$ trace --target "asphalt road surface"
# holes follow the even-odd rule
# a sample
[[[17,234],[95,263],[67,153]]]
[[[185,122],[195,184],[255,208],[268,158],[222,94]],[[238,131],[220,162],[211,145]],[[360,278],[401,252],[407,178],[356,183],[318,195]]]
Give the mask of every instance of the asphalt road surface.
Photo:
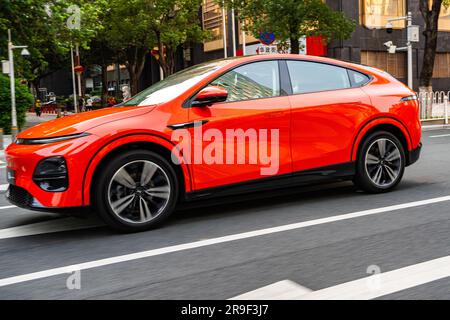
[[[180,210],[160,229],[136,234],[115,234],[94,218],[80,219],[31,212],[11,206],[0,194],[0,299],[222,299],[239,298],[262,299],[321,299],[340,298],[371,299],[450,299],[450,130],[424,131],[422,156],[418,163],[406,169],[403,181],[394,192],[378,195],[360,193],[348,182],[322,186],[265,192],[246,200]],[[0,166],[0,176],[5,175],[5,169]]]

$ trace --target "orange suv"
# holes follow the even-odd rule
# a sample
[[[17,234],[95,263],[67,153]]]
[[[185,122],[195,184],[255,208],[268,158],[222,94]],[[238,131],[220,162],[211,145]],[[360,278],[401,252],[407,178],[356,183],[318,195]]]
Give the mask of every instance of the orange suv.
[[[126,102],[114,107],[82,113],[43,123],[22,132],[6,151],[8,183],[7,197],[13,204],[38,211],[79,212],[84,207],[92,207],[108,225],[122,231],[142,231],[158,225],[182,202],[255,191],[265,188],[275,188],[333,180],[353,180],[359,188],[372,193],[389,191],[399,183],[406,167],[418,160],[421,148],[421,126],[418,115],[418,102],[415,93],[385,72],[373,68],[325,58],[295,55],[260,55],[212,61],[183,70],[153,85]]]

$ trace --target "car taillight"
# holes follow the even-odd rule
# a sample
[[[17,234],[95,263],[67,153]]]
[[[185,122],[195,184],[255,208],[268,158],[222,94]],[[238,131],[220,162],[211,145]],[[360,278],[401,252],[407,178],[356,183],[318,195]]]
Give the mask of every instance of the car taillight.
[[[409,95],[411,96],[407,96],[400,99],[400,101],[405,102],[409,101],[418,100],[417,96],[415,95]]]
[[[33,177],[33,181],[42,189],[46,191],[53,192],[61,192],[67,190],[68,186],[68,174],[66,162],[64,158],[60,156],[51,157],[41,160],[38,164],[34,172]]]

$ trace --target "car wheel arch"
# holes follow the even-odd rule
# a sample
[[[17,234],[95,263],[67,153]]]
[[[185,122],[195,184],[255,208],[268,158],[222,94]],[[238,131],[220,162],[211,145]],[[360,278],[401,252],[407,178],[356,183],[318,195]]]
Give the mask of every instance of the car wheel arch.
[[[84,174],[83,181],[83,205],[91,205],[91,189],[97,175],[108,160],[115,155],[126,150],[134,149],[138,150],[140,149],[153,151],[159,154],[171,163],[178,177],[180,184],[181,200],[183,194],[192,190],[191,177],[191,170],[183,159],[180,159],[180,165],[174,165],[171,159],[172,149],[177,146],[170,141],[158,136],[140,134],[134,135],[135,134],[118,138],[102,146],[92,158]]]
[[[384,117],[382,118],[378,118],[368,122],[359,130],[355,138],[352,149],[351,157],[351,161],[356,161],[360,147],[366,138],[374,132],[379,131],[386,131],[391,133],[399,139],[402,144],[406,155],[411,148],[412,144],[410,135],[408,131],[404,125],[398,120],[394,118]]]

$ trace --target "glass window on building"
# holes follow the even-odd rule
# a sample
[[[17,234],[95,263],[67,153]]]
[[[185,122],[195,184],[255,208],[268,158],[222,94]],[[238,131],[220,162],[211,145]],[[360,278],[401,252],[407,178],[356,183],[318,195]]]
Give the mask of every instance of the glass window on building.
[[[404,16],[406,15],[406,0],[360,0],[360,16],[361,24],[369,28],[384,28],[390,18],[394,18]],[[404,28],[406,23],[402,20],[403,21],[398,21],[392,22],[394,28]]]
[[[433,73],[433,78],[450,78],[450,53],[436,53],[436,54]]]
[[[439,31],[450,31],[450,7],[444,7],[444,5],[441,9],[440,15],[438,23],[438,27]]]
[[[361,62],[362,64],[377,68],[387,72],[396,78],[400,79],[404,79],[406,76],[406,54],[403,52],[398,52],[394,54],[389,53],[384,51],[361,51]]]
[[[211,36],[209,40],[204,43],[204,51],[210,51],[215,50],[223,48],[223,38],[222,15],[222,8],[213,0],[203,0],[202,9],[202,19],[203,29],[209,31]]]

